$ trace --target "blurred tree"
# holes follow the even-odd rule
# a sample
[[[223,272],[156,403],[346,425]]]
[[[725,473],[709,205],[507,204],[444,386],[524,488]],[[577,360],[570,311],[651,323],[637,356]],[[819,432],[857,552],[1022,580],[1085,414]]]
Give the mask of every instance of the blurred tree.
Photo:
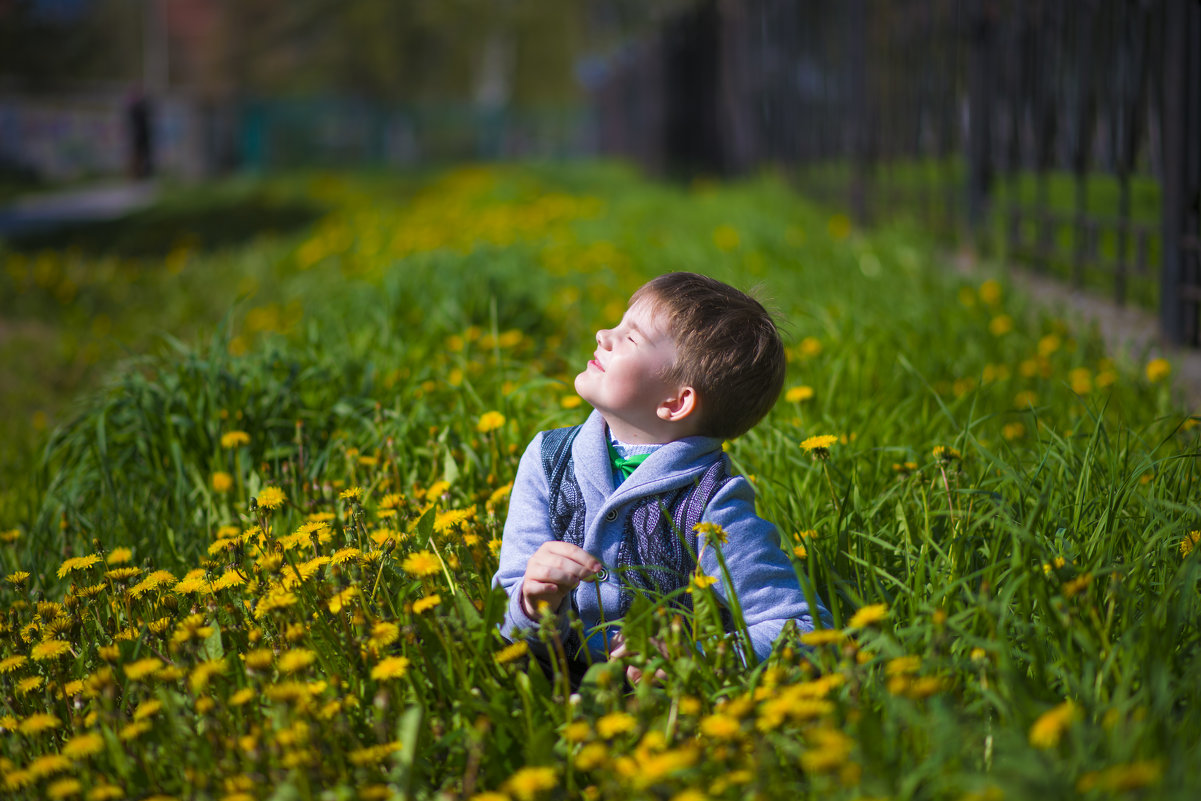
[[[632,37],[641,36],[694,0],[318,0],[0,0],[0,81],[25,90],[44,91],[85,80],[125,83],[142,81],[146,74],[148,19],[164,18],[168,84],[214,98],[234,94],[350,94],[383,101],[479,101],[529,104],[566,102],[578,98],[577,63],[584,54],[613,50]]]

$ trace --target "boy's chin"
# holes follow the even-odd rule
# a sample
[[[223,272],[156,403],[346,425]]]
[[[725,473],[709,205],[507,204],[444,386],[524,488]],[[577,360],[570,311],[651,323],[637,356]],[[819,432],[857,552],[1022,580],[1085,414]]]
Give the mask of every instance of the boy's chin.
[[[588,370],[586,369],[575,377],[573,385],[576,392],[585,402],[592,403],[588,389],[588,383],[589,379]]]

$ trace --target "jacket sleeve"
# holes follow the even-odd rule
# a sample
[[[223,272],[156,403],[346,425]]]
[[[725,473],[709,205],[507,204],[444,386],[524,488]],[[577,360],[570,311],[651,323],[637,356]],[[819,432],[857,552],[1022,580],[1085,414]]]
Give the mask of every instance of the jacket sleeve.
[[[521,458],[510,496],[509,510],[503,531],[498,570],[493,579],[493,585],[501,587],[508,596],[508,606],[499,632],[510,641],[518,638],[518,631],[532,632],[538,630],[539,622],[526,615],[521,603],[521,586],[528,561],[543,543],[553,539],[549,523],[549,486],[542,466],[541,453],[541,432],[532,441]],[[559,634],[565,638],[569,631],[567,615],[559,614]]]
[[[828,613],[815,593],[811,593],[817,608],[811,609],[792,564],[781,549],[776,527],[756,514],[753,490],[747,478],[736,476],[719,490],[706,508],[701,521],[719,524],[728,535],[728,542],[720,547],[758,659],[763,660],[770,654],[774,642],[788,620],[796,620],[802,632],[814,630],[816,618],[825,619]],[[719,579],[714,587],[725,604],[730,605],[714,545],[706,545],[699,567],[708,575]]]

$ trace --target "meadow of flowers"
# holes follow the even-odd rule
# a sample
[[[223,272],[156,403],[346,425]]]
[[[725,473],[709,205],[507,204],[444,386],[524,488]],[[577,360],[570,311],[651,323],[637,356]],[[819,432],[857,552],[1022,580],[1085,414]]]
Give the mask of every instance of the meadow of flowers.
[[[201,334],[161,339],[108,368],[106,383],[81,397],[0,492],[0,786],[10,799],[324,799],[785,798],[859,799],[1186,798],[1201,779],[1197,474],[1198,432],[1163,359],[1106,354],[1098,337],[1034,310],[1000,280],[968,279],[948,271],[922,233],[897,227],[868,231],[795,197],[779,179],[670,188],[610,165],[459,168],[422,178],[294,177],[279,185],[318,200],[327,211],[312,227],[216,251],[190,250],[166,265],[62,252],[0,252],[0,290],[50,307],[82,296],[115,297],[126,276],[154,306],[164,333],[188,323]],[[726,447],[736,468],[753,478],[762,515],[777,522],[785,552],[832,612],[831,628],[786,635],[766,664],[751,664],[718,624],[711,581],[693,579],[694,613],[679,614],[661,598],[640,597],[624,626],[635,656],[594,666],[576,693],[559,673],[527,669],[528,648],[496,634],[506,598],[490,586],[517,457],[536,430],[580,421],[587,412],[570,388],[599,326],[619,319],[629,293],[648,277],[672,269],[699,270],[761,293],[785,323],[790,361],[789,387],[765,423]],[[627,686],[626,664],[660,678]],[[167,301],[181,291],[208,293],[186,304]]]

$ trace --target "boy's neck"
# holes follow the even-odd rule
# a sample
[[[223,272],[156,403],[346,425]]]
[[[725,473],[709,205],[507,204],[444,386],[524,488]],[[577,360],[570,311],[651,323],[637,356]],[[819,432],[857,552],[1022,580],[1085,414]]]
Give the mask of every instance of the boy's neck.
[[[691,424],[685,426],[684,422],[674,423],[659,421],[660,425],[654,426],[637,426],[621,420],[610,420],[606,416],[605,420],[611,435],[621,443],[632,445],[665,444],[693,436],[697,433]]]

